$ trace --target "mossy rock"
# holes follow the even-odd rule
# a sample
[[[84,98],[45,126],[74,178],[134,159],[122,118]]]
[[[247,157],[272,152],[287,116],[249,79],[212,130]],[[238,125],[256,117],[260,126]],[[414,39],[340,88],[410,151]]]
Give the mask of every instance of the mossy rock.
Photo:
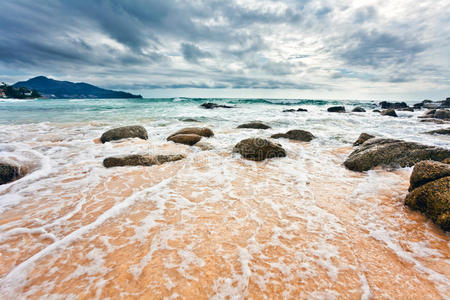
[[[132,155],[121,157],[109,157],[103,160],[103,165],[107,168],[121,166],[146,166],[159,165],[168,162],[181,160],[181,159],[185,158],[185,155],[179,154],[173,155],[158,155],[154,156],[146,155]]]
[[[361,133],[357,140],[353,143],[353,146],[358,146],[362,144],[366,141],[370,139],[375,138],[375,136],[365,133]]]

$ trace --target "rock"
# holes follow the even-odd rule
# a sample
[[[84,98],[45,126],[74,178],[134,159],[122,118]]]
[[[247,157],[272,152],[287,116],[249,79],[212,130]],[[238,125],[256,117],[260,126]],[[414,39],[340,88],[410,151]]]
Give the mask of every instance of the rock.
[[[366,141],[370,139],[375,138],[375,136],[365,133],[361,133],[357,140],[353,143],[353,146],[358,146],[362,144]]]
[[[427,134],[435,134],[450,135],[450,128],[445,128],[447,129],[441,129],[425,132]]]
[[[442,120],[436,119],[429,118],[431,119],[426,119],[419,121],[422,122],[430,122],[438,124],[445,124],[446,122]]]
[[[410,191],[427,183],[444,177],[450,176],[450,165],[443,163],[429,160],[425,160],[419,162],[415,165],[412,173],[410,179],[410,184],[409,191]]]
[[[394,117],[398,117],[394,109],[388,109],[383,111],[382,110],[381,115],[382,115]]]
[[[405,108],[409,106],[404,102],[391,102],[383,101],[378,104],[380,105],[382,109],[396,109]]]
[[[231,106],[224,105],[213,103],[207,102],[209,103],[204,103],[200,105],[202,107],[206,109],[223,108],[234,108]]]
[[[297,111],[302,112],[306,112],[309,110],[302,108],[298,108]]]
[[[158,155],[154,156],[146,155],[131,155],[123,157],[109,157],[103,160],[103,165],[107,168],[119,166],[146,166],[159,165],[168,162],[180,160],[186,157],[180,153],[175,155]]]
[[[183,119],[180,121],[187,122],[201,122],[195,119],[189,118],[185,118],[187,119]]]
[[[436,109],[431,109],[433,110],[429,110],[424,113],[424,116],[434,116],[435,112],[436,114]]]
[[[440,106],[440,108],[450,108],[450,98],[446,98],[446,100],[442,101],[442,102]]]
[[[381,113],[381,111],[377,109],[373,109],[375,110],[372,110],[372,112]]]
[[[14,165],[5,163],[0,163],[0,185],[5,184],[17,179],[23,175],[19,166]]]
[[[442,161],[442,162],[446,164],[450,164],[450,157],[445,159]]]
[[[344,112],[346,111],[344,106],[335,106],[327,108],[327,111],[330,112],[337,112],[339,113]]]
[[[440,106],[436,103],[425,103],[423,106],[423,108],[430,109],[435,109],[439,107]]]
[[[405,204],[411,208],[422,212],[445,231],[450,231],[450,175],[442,178],[429,182],[411,191],[405,198]]]
[[[404,167],[411,166],[420,161],[425,160],[429,160],[442,161],[450,156],[450,150],[432,146],[423,145],[415,143],[392,139],[374,138],[367,141],[359,147],[354,150],[347,158],[344,163],[344,164],[348,169],[356,171],[366,171],[374,168],[378,166],[389,167]]]
[[[351,111],[354,112],[365,112],[367,111],[363,108],[361,107],[356,107]]]
[[[186,127],[188,128],[184,128],[170,135],[167,139],[168,140],[172,137],[176,135],[183,134],[194,134],[200,136],[206,137],[210,137],[214,136],[214,134],[212,130],[208,128],[204,127]]]
[[[202,137],[196,134],[175,134],[177,135],[173,135],[167,138],[168,141],[172,141],[175,143],[183,144],[192,146],[193,145],[200,141]]]
[[[412,107],[407,107],[405,108],[401,108],[397,110],[403,111],[414,112],[414,108]]]
[[[434,114],[434,118],[441,119],[450,119],[450,110],[448,110],[438,109]]]
[[[284,133],[280,133],[272,135],[271,138],[277,139],[280,138],[285,138],[293,140],[308,142],[315,138],[310,132],[302,130],[289,130],[289,131],[283,134]]]
[[[249,138],[239,142],[233,149],[233,153],[239,153],[245,158],[249,160],[257,161],[261,161],[267,158],[282,157],[286,157],[286,152],[280,144],[274,143],[268,140],[259,138]]]
[[[215,148],[210,144],[202,141],[197,143],[196,142],[195,147],[197,147],[203,151],[213,150]]]
[[[100,139],[102,143],[108,142],[114,140],[118,140],[126,138],[140,138],[146,140],[148,139],[148,135],[146,130],[145,128],[141,126],[136,125],[134,126],[128,126],[111,129],[102,134],[102,135]]]
[[[422,102],[414,104],[413,107],[416,109],[420,109],[425,105],[423,104],[432,103],[432,101],[430,100],[423,100]]]
[[[238,128],[243,128],[260,129],[267,129],[271,128],[271,127],[263,123],[259,122],[250,122],[248,123],[242,124],[237,127]]]
[[[294,109],[287,109],[285,110],[281,111],[283,112],[296,112],[296,110]]]

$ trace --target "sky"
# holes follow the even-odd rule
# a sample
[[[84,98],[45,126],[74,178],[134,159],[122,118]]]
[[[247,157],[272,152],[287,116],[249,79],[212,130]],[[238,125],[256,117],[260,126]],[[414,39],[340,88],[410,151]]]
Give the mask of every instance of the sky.
[[[147,97],[213,97],[343,99],[439,100],[450,96],[450,1],[428,0],[353,1],[309,0],[217,0],[163,0],[78,0],[70,1],[0,0],[0,81],[11,83],[41,75],[59,80],[82,81],[103,87],[139,93]]]

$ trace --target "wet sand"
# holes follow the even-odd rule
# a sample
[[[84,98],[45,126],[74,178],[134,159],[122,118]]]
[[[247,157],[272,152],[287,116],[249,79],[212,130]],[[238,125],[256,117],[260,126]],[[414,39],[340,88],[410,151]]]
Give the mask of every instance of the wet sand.
[[[86,299],[99,298],[204,299],[243,298],[332,299],[336,298],[363,299],[375,298],[442,299],[450,297],[449,237],[419,213],[411,211],[402,204],[408,188],[410,168],[394,171],[378,170],[362,173],[349,172],[340,164],[350,151],[351,147],[340,147],[320,152],[304,143],[291,143],[298,150],[287,155],[299,163],[284,169],[280,158],[258,163],[245,161],[234,155],[209,151],[191,153],[191,148],[168,143],[151,150],[192,154],[183,160],[153,167],[115,168],[102,175],[92,186],[83,187],[83,164],[69,168],[57,185],[28,194],[26,201],[0,214],[0,295],[5,299],[49,297]],[[302,158],[315,156],[324,158],[316,160]]]

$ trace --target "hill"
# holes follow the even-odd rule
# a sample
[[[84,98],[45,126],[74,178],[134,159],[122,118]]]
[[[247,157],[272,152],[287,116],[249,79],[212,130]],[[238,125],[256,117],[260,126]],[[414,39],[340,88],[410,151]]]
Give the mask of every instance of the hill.
[[[32,90],[36,90],[43,96],[47,98],[142,98],[142,95],[135,95],[126,92],[103,89],[90,84],[79,82],[81,83],[75,83],[67,81],[60,81],[48,78],[44,76],[39,76],[28,80],[19,82],[18,82],[13,85],[15,87],[24,87]]]

